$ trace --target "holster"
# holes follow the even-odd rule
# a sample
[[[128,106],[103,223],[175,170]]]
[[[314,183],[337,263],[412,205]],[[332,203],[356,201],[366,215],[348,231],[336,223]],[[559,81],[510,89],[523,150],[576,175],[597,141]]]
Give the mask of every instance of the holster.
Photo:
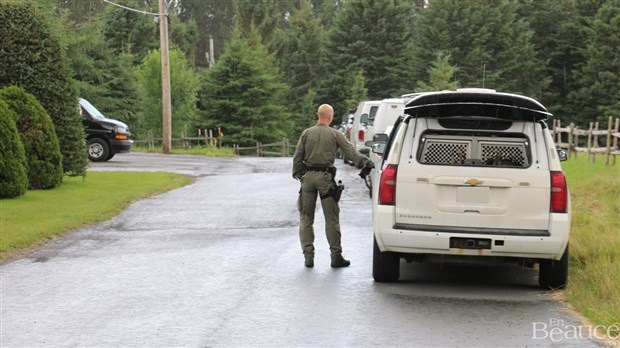
[[[340,199],[345,187],[339,179],[338,184],[335,185],[332,195],[337,203]]]

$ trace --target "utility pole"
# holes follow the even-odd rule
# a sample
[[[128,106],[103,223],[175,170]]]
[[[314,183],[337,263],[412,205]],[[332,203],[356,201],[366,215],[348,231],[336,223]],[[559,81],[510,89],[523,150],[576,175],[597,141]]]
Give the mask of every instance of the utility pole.
[[[161,66],[162,82],[162,152],[166,154],[170,153],[171,145],[171,108],[170,79],[169,44],[168,41],[168,17],[166,1],[164,0],[159,0],[159,13],[160,35]]]

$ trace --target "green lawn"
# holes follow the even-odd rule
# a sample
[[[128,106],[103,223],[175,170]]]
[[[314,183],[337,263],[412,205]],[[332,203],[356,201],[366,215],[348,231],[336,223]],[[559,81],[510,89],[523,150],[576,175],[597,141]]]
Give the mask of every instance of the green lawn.
[[[0,200],[0,260],[22,249],[32,246],[66,232],[91,224],[109,219],[125,209],[130,203],[145,197],[180,187],[192,182],[191,178],[183,175],[161,172],[97,172],[89,171],[86,177],[65,177],[61,186],[52,190],[31,190],[21,197]]]
[[[569,274],[569,281],[566,294],[570,303],[596,325],[618,325],[620,317],[620,157],[616,165],[605,165],[603,156],[599,156],[594,163],[588,163],[586,155],[582,155],[576,159],[572,158],[562,164],[567,177],[572,200],[572,221],[570,245]],[[616,337],[620,332],[615,332]]]
[[[233,148],[227,147],[219,147],[211,146],[207,147],[199,146],[195,146],[189,149],[174,148],[170,149],[170,154],[178,154],[201,155],[205,155],[211,157],[233,157],[235,156]],[[144,146],[135,146],[131,147],[133,152],[156,153],[162,153],[162,149],[161,146],[150,149]]]

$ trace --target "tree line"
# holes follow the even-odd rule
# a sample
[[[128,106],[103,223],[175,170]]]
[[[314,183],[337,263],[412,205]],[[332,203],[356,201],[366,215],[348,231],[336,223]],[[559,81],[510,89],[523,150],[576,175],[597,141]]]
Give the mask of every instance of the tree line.
[[[567,122],[583,123],[620,115],[620,0],[222,0],[168,0],[170,29],[173,135],[194,133],[197,129],[220,128],[224,134],[224,145],[266,143],[286,137],[296,139],[302,129],[314,123],[316,105],[330,102],[340,116],[363,100],[396,97],[405,93],[466,87],[481,87],[530,96],[540,100],[556,116]],[[138,139],[148,133],[161,134],[161,93],[158,18],[158,0],[0,0],[1,6],[29,6],[47,27],[48,35],[56,39],[63,52],[62,69],[67,69],[70,76],[70,90],[58,90],[75,99],[78,95],[90,101],[107,115],[125,121]],[[2,69],[1,87],[15,80],[5,79],[6,71]],[[213,43],[215,62],[209,60],[210,39]],[[19,50],[19,40],[12,49],[2,42],[2,50]],[[141,11],[135,12],[114,6],[111,2]],[[6,69],[15,69],[15,65],[7,61]]]

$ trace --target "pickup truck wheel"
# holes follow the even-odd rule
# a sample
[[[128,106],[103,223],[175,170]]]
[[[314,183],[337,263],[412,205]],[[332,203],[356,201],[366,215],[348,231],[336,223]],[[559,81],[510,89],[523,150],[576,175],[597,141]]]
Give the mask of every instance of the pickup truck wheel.
[[[108,160],[109,153],[110,153],[108,144],[103,140],[99,138],[93,138],[88,140],[87,144],[88,156],[91,161],[96,162],[102,162]]]
[[[568,245],[561,259],[557,260],[550,259],[541,260],[539,266],[539,284],[542,288],[549,289],[562,289],[566,287],[568,272],[568,264],[569,252]]]
[[[375,239],[374,238],[373,259],[373,277],[376,282],[395,282],[399,280],[400,258],[398,254],[390,252],[381,252]]]

